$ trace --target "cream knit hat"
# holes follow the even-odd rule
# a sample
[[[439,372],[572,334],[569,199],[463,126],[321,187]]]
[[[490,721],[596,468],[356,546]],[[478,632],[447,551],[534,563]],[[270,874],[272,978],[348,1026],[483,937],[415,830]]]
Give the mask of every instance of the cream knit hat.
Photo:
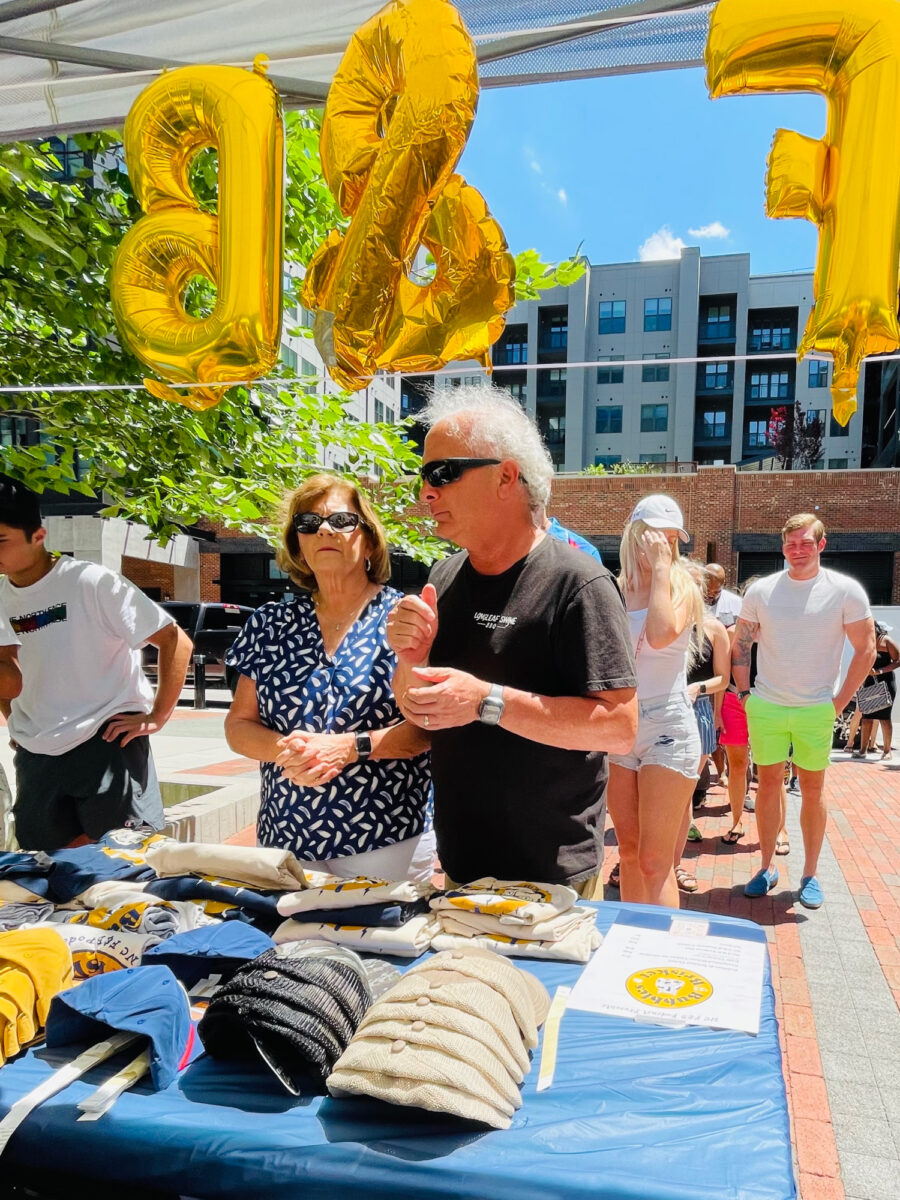
[[[371,1007],[326,1082],[332,1095],[363,1094],[394,1103],[449,1113],[498,1128],[509,1128],[514,1111],[521,1105],[519,1086],[530,1064],[525,1046],[536,1046],[538,1026],[546,1016],[550,999],[538,980],[503,959],[484,951],[456,951],[437,955],[414,967]]]

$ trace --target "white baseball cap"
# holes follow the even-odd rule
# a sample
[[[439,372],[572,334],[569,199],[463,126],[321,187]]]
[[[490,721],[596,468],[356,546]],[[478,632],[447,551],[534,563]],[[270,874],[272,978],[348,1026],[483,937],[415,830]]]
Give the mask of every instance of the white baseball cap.
[[[684,527],[684,518],[679,505],[669,496],[662,494],[653,494],[638,501],[629,518],[629,523],[640,520],[644,522],[648,527],[656,529],[676,529],[681,541],[687,542],[691,539]]]

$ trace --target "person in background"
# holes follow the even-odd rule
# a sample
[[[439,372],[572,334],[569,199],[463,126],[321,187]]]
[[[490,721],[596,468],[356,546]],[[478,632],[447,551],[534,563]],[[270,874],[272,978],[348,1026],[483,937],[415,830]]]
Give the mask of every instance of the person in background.
[[[705,604],[711,615],[720,620],[727,627],[734,622],[724,619],[730,617],[735,619],[741,614],[742,598],[739,594],[724,587],[726,574],[723,565],[712,561],[704,566],[706,579]]]
[[[602,558],[598,549],[590,542],[579,534],[561,525],[556,517],[548,517],[545,512],[543,519],[542,528],[552,537],[586,553],[598,562],[602,564]]]
[[[397,660],[384,638],[388,615],[402,594],[385,585],[391,570],[384,530],[365,494],[348,478],[322,473],[311,476],[286,498],[282,545],[275,560],[300,590],[300,595],[261,606],[248,620],[225,659],[242,674],[224,728],[230,748],[261,763],[262,798],[257,827],[259,844],[289,849],[309,867],[348,878],[362,875],[387,880],[429,881],[433,870],[434,842],[429,805],[431,784],[428,758],[429,734],[403,719],[390,687]]]
[[[764,896],[779,882],[774,860],[777,837],[785,822],[784,768],[792,750],[801,788],[801,825],[806,856],[797,899],[807,908],[818,908],[824,901],[816,870],[826,828],[825,773],[829,763],[835,714],[841,713],[870,670],[875,657],[875,630],[866,593],[855,580],[823,567],[820,560],[826,544],[822,522],[813,514],[802,513],[788,519],[782,531],[782,548],[789,569],[760,579],[746,592],[732,648],[732,673],[747,715],[751,749],[760,774],[756,808],[762,865],[744,889],[748,897]],[[838,685],[845,636],[854,652],[843,681]],[[750,687],[751,648],[758,641],[758,670],[752,693]]]
[[[163,806],[150,748],[150,736],[163,728],[174,710],[183,686],[192,650],[191,641],[170,616],[123,577],[100,565],[48,552],[37,494],[9,478],[0,476],[0,605],[20,642],[21,692],[3,705],[14,746],[17,793],[14,808],[17,838],[21,849],[50,851],[95,840],[114,828],[145,825],[155,830],[164,828]],[[158,648],[158,681],[155,695],[142,670],[139,649],[147,643]]]
[[[861,686],[865,687],[883,680],[887,688],[889,701],[883,708],[863,715],[861,722],[860,751],[854,751],[854,757],[865,757],[869,750],[874,748],[876,722],[880,724],[883,744],[882,761],[892,761],[892,711],[897,689],[895,672],[900,665],[900,649],[888,635],[889,629],[876,620],[875,624],[876,642],[876,655],[873,667]]]
[[[491,874],[497,878],[572,884],[587,898],[594,898],[602,855],[608,752],[624,752],[633,742],[636,723],[634,666],[622,596],[608,570],[585,554],[547,535],[542,526],[554,468],[535,424],[502,389],[475,386],[437,392],[421,416],[427,427],[421,497],[435,520],[438,535],[463,549],[435,566],[421,596],[404,596],[391,615],[387,635],[400,660],[393,684],[401,712],[431,735],[438,856],[449,880],[462,884]]]
[[[678,504],[666,495],[650,495],[639,501],[630,516],[621,541],[619,580],[625,599],[637,672],[639,717],[637,736],[630,753],[611,755],[609,807],[619,846],[622,900],[679,907],[679,892],[674,863],[683,845],[691,797],[701,757],[700,737],[693,706],[687,692],[686,670],[695,656],[703,620],[703,596],[679,557],[678,542],[689,540]]]

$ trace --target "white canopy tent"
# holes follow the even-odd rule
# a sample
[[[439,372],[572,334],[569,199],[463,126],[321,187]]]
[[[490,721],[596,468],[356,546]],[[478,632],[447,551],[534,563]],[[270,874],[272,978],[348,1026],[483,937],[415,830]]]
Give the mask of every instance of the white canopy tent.
[[[120,126],[136,96],[161,69],[199,62],[249,64],[259,52],[270,57],[269,75],[290,109],[323,104],[330,81],[353,31],[383,6],[383,0],[299,0],[291,6],[282,0],[0,0],[0,141]],[[700,65],[712,2],[698,0],[457,0],[457,5],[477,45],[481,85],[485,87]]]

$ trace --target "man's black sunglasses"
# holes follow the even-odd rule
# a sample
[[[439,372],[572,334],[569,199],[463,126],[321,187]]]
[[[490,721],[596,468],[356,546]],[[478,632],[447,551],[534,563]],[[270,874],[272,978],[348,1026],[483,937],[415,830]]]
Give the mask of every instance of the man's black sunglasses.
[[[460,457],[434,460],[424,464],[420,469],[420,475],[426,484],[432,487],[442,487],[458,481],[465,472],[474,468],[490,465],[499,465],[501,461],[495,458],[474,458]]]
[[[292,519],[292,524],[295,531],[300,534],[315,534],[323,523],[327,523],[334,532],[352,530],[360,524],[366,525],[357,513],[348,511],[339,511],[324,516],[314,512],[303,512],[295,514]]]

